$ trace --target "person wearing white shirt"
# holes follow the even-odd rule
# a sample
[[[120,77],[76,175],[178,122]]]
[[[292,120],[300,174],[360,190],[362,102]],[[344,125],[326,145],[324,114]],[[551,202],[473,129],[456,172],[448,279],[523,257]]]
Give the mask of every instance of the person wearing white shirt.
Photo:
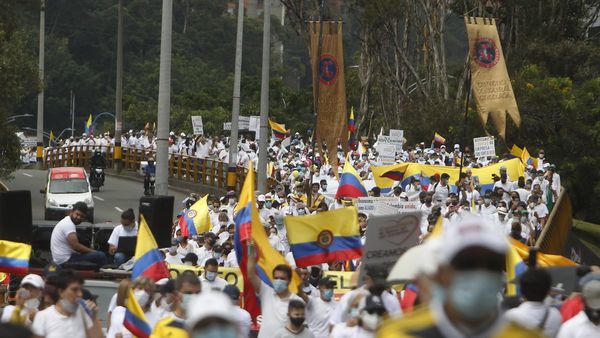
[[[58,273],[53,283],[60,298],[57,303],[37,313],[34,319],[31,329],[36,336],[48,338],[99,338],[103,336],[102,331],[102,326],[96,315],[98,310],[97,306],[90,300],[85,301],[85,305],[90,311],[90,316],[79,302],[82,296],[83,281],[80,277],[76,277],[72,271],[66,270]]]
[[[114,256],[114,264],[119,266],[127,261],[132,257],[130,254],[123,252],[118,252],[119,240],[120,237],[136,237],[138,232],[138,228],[135,219],[134,211],[131,208],[124,211],[121,215],[121,224],[115,227],[112,232],[108,240],[109,248],[108,250],[109,254]]]
[[[584,309],[575,316],[562,324],[557,336],[559,338],[577,338],[600,337],[600,280],[590,280],[585,283],[582,290],[582,295],[584,303]]]
[[[204,271],[200,278],[202,285],[202,291],[215,290],[222,291],[228,284],[224,279],[218,276],[218,271],[219,265],[216,259],[212,258],[209,258],[204,265]]]
[[[306,322],[310,331],[311,331],[316,338],[327,338],[329,335],[329,318],[337,306],[337,301],[333,300],[335,281],[328,277],[324,277],[319,280],[318,284],[320,293],[318,297],[306,297],[304,299],[307,304]]]
[[[31,325],[31,320],[37,312],[40,304],[40,299],[44,290],[45,282],[39,275],[33,274],[28,274],[21,280],[20,285],[15,294],[15,305],[8,305],[4,306],[0,319],[2,323],[24,324],[25,326],[30,327]],[[18,310],[18,314],[14,312]]]
[[[204,264],[204,262],[208,259],[213,258],[213,248],[216,244],[216,239],[215,239],[211,237],[206,237],[204,240],[204,245],[201,247],[195,250],[195,252],[198,257],[198,261],[200,264]]]
[[[201,136],[199,142],[196,143],[196,151],[195,156],[201,159],[203,159],[207,158],[209,154],[210,146],[206,140],[203,136]]]
[[[181,265],[183,256],[180,255],[177,251],[177,247],[175,246],[171,246],[165,256],[165,262],[169,264]]]
[[[562,318],[560,312],[555,308],[544,304],[543,302],[551,288],[552,280],[550,275],[547,271],[540,269],[529,269],[519,276],[519,282],[521,294],[527,300],[517,307],[509,310],[505,313],[505,318],[526,328],[543,330],[546,337],[555,337],[562,323]]]
[[[238,260],[237,262],[237,257],[236,253],[235,248],[232,248],[232,249],[230,252],[227,256],[224,263],[224,267],[239,267]]]
[[[239,332],[239,338],[245,338],[249,337],[251,325],[252,323],[251,316],[248,311],[240,307],[239,303],[240,295],[240,290],[234,285],[229,284],[222,290],[232,301],[233,305],[235,309],[235,314],[237,321]]]

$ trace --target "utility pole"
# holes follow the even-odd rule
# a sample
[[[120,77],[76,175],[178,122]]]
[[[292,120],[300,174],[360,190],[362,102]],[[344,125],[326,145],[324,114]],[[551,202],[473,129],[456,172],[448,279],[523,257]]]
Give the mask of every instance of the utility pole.
[[[74,137],[74,131],[75,109],[75,97],[72,90],[70,92],[70,101],[71,125],[71,137]]]
[[[271,0],[264,0],[263,25],[263,39],[262,62],[261,87],[260,121],[259,158],[257,174],[257,186],[259,191],[266,194],[267,182],[267,153],[268,131],[269,103],[269,91],[270,69],[270,14]]]
[[[36,137],[37,141],[36,158],[36,166],[39,170],[43,168],[43,152],[44,146],[43,142],[44,102],[44,57],[45,35],[45,0],[41,0],[40,14],[39,47],[39,64],[38,62],[39,79],[41,86],[39,94],[38,92],[37,105],[37,132]]]
[[[171,59],[172,17],[172,0],[163,0],[161,36],[160,61],[159,84],[158,102],[157,137],[156,141],[157,145],[156,172],[156,195],[168,195],[168,142],[169,130],[170,108],[170,92],[171,70]]]
[[[116,171],[120,173],[122,169],[122,147],[121,143],[122,127],[122,109],[123,75],[123,0],[118,0],[118,17],[117,40],[117,55],[116,78],[115,124],[115,132],[114,136],[115,146],[113,154],[114,156],[114,163]]]
[[[227,178],[227,190],[235,190],[237,185],[237,158],[238,152],[237,148],[238,142],[239,115],[240,109],[240,91],[241,75],[242,57],[243,35],[244,9],[244,0],[238,0],[238,7],[237,29],[236,42],[236,53],[235,58],[234,81],[232,112],[232,117],[231,134],[229,152],[229,158]]]

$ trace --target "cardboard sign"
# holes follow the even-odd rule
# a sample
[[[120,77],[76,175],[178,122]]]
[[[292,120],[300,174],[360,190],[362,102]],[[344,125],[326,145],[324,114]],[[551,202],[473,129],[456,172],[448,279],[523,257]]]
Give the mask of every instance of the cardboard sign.
[[[395,145],[391,144],[382,144],[378,145],[377,149],[379,156],[379,161],[380,159],[382,165],[390,165],[395,163],[396,157],[396,152],[397,150]]]
[[[404,131],[402,130],[390,129],[390,130],[389,134],[391,138],[396,139],[398,139],[402,141],[404,137],[403,136]]]
[[[496,156],[494,137],[480,137],[473,139],[474,145],[474,156],[477,158],[490,156],[491,157]]]
[[[420,201],[416,200],[414,201],[400,201],[398,207],[398,211],[399,213],[412,212],[419,211],[420,205]]]
[[[390,270],[401,255],[405,253],[408,249],[418,244],[419,238],[421,234],[420,225],[421,213],[404,213],[395,215],[375,216],[369,219],[366,234],[366,242],[363,251],[362,264],[366,267],[373,265],[389,267]]]
[[[396,152],[402,152],[403,140],[402,138],[398,138],[394,136],[379,135],[377,140],[378,144],[378,146],[387,145],[393,145],[395,148]]]
[[[193,134],[196,135],[200,135],[204,134],[203,129],[203,125],[202,116],[191,116],[193,130]]]
[[[232,130],[232,123],[230,122],[227,122],[223,123],[223,130]]]
[[[241,130],[249,130],[249,127],[250,117],[246,116],[239,116],[238,125],[238,129]]]

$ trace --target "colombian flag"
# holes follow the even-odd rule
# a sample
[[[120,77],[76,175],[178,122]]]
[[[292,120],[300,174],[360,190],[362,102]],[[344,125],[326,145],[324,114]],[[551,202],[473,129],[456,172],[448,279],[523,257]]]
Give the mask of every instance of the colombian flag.
[[[85,125],[84,132],[89,135],[93,134],[92,123],[93,122],[92,118],[92,114],[90,114],[87,121],[86,121]]]
[[[521,158],[522,164],[526,166],[530,165],[537,169],[537,159],[533,159],[530,155],[526,147],[524,147],[520,158]]]
[[[288,130],[285,129],[285,125],[277,123],[270,119],[269,120],[269,124],[272,130],[273,136],[278,139],[283,140],[286,136],[288,134]]]
[[[52,130],[50,131],[49,140],[49,145],[50,147],[54,147],[56,146],[55,137]]]
[[[251,315],[254,322],[260,313],[260,305],[249,279],[247,271],[247,255],[248,249],[247,242],[251,239],[254,243],[257,254],[257,264],[256,269],[259,276],[262,281],[271,287],[272,285],[272,272],[275,267],[280,264],[288,264],[283,256],[272,247],[269,242],[263,226],[260,222],[254,198],[255,186],[254,187],[255,176],[252,162],[249,162],[248,175],[247,174],[235,212],[234,220],[236,225],[235,230],[234,242],[236,254],[243,277],[243,301],[244,307]],[[297,274],[294,273],[289,288],[290,292],[296,293],[301,282]]]
[[[131,279],[134,280],[140,276],[146,276],[156,281],[170,276],[168,269],[158,249],[157,244],[147,224],[143,215],[140,215],[140,222],[135,253],[135,262],[133,266]]]
[[[30,255],[31,253],[31,246],[24,243],[15,242],[4,240],[0,240],[0,272],[24,275],[28,273]]]
[[[182,236],[190,237],[210,230],[211,223],[210,220],[208,204],[208,195],[206,195],[191,206],[179,219],[179,223]]]
[[[401,179],[397,181],[402,181],[408,162],[403,164],[396,164],[384,166],[372,166],[371,169],[375,183],[375,185],[381,189],[381,193],[384,194],[391,192],[392,188],[396,182],[397,177]],[[393,171],[396,173],[385,174],[389,171]]]
[[[353,207],[348,207],[306,216],[286,216],[284,220],[291,251],[298,267],[306,267],[323,263],[329,263],[333,261],[356,259],[362,257],[362,248],[357,217],[357,210]]]
[[[518,296],[517,284],[516,286],[513,281],[527,269],[527,267],[523,259],[518,252],[516,243],[518,243],[525,247],[525,249],[528,253],[527,247],[523,244],[509,237],[509,249],[506,256],[507,285],[506,292],[508,296]]]
[[[521,158],[522,158],[523,149],[522,149],[515,144],[514,143],[510,151],[510,154],[515,157],[520,159]]]
[[[357,173],[348,160],[346,160],[340,180],[339,186],[335,198],[338,199],[345,197],[356,198],[369,196],[360,178]]]
[[[150,335],[152,330],[150,326],[147,321],[143,311],[137,301],[133,293],[130,288],[128,291],[128,295],[126,305],[126,311],[124,320],[123,324],[135,337],[140,338],[148,338]]]
[[[356,124],[355,126],[356,121],[355,120],[353,106],[350,113],[350,117],[348,121],[348,143],[351,149],[354,150],[356,149],[356,139],[354,135],[356,131]]]
[[[434,142],[437,143],[444,144],[446,143],[446,139],[436,132],[435,131],[434,138]]]

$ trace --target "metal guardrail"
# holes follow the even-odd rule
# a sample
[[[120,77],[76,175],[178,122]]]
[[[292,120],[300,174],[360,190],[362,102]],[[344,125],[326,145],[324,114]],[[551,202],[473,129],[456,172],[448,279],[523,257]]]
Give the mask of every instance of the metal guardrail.
[[[228,165],[222,162],[210,159],[201,159],[191,156],[176,154],[169,154],[169,158],[168,173],[170,178],[174,178],[186,182],[195,183],[209,186],[214,188],[226,190],[227,186],[227,173]],[[72,146],[46,149],[43,157],[44,163],[44,169],[55,167],[70,166],[88,167],[89,160],[95,150],[100,149],[106,160],[108,169],[113,167],[113,146],[96,146],[92,145],[82,146]],[[156,158],[156,152],[132,148],[123,148],[122,157],[123,170],[138,172],[140,169],[142,161],[146,161],[150,157]],[[238,166],[236,172],[236,191],[240,191],[247,174],[247,169]],[[269,179],[269,187],[276,185],[275,179]]]

